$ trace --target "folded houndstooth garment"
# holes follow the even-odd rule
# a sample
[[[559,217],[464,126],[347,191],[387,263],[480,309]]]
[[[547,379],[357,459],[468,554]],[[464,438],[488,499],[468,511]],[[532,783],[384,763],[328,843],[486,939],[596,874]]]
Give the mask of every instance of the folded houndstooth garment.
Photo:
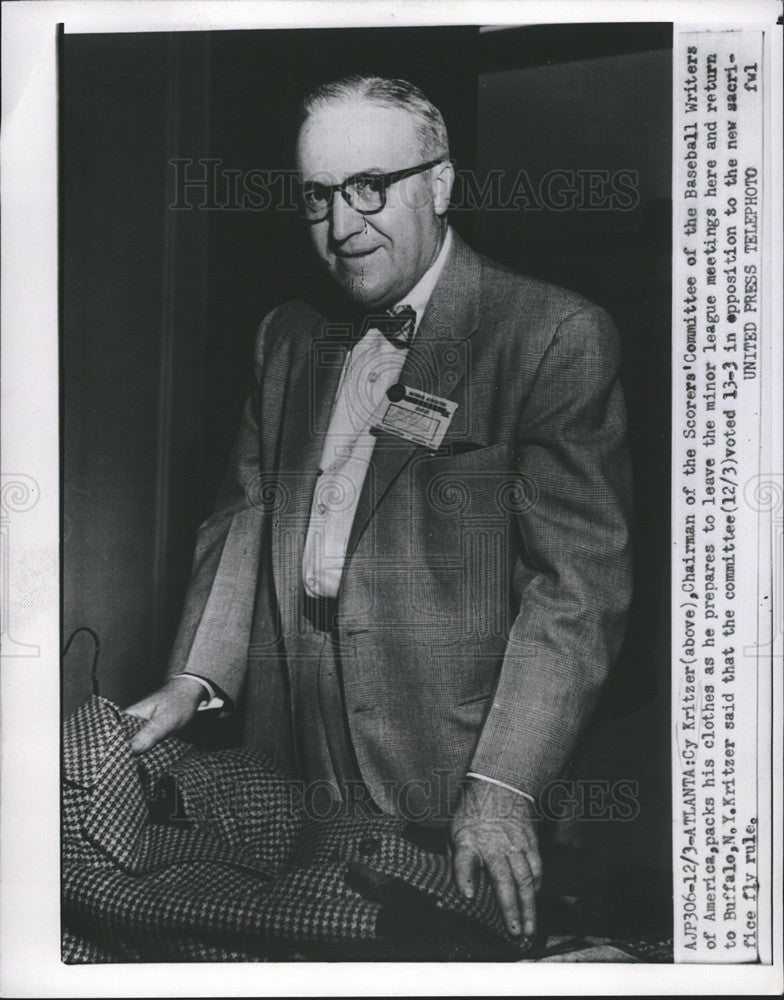
[[[287,781],[268,761],[244,749],[201,751],[172,736],[138,759],[131,754],[128,741],[142,723],[104,699],[93,697],[65,722],[63,753],[63,960],[69,963],[192,960],[475,960],[520,959],[532,945],[507,936],[490,884],[481,878],[474,901],[466,901],[456,889],[446,852],[426,846],[427,837],[404,820],[386,817],[343,816],[320,819],[304,806],[301,789]]]

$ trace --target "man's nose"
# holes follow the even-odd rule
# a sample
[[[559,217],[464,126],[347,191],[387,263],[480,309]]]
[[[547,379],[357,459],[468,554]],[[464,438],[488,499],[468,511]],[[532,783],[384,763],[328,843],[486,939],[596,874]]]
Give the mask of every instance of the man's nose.
[[[331,210],[330,227],[332,239],[336,242],[341,243],[364,230],[366,225],[364,216],[350,205],[338,190],[336,191],[333,198]]]

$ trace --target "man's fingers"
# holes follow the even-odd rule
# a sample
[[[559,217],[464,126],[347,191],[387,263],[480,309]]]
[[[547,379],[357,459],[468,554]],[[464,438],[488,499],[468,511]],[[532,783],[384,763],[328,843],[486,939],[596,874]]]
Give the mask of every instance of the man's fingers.
[[[536,931],[536,879],[533,872],[531,863],[533,858],[522,851],[510,851],[507,855],[507,860],[513,876],[519,901],[523,924],[523,933],[527,936],[533,936]],[[538,860],[538,853],[534,852],[537,860]]]
[[[465,885],[480,866],[484,867],[492,884],[505,924],[510,934],[532,936],[536,931],[536,892],[541,883],[542,869],[535,826],[529,805],[514,792],[501,792],[488,783],[475,781],[468,784],[460,801],[457,815],[452,824],[455,877],[462,892],[470,897]]]
[[[455,847],[453,861],[454,875],[459,889],[466,898],[473,898],[475,891],[475,883],[477,870],[479,863],[479,858],[474,848],[466,843],[457,843]]]
[[[133,753],[142,753],[150,749],[162,739],[184,726],[194,715],[202,696],[200,686],[179,678],[174,678],[158,691],[125,709],[125,713],[147,720],[148,724],[139,731],[130,742]]]
[[[154,746],[162,739],[171,732],[174,727],[167,726],[156,718],[149,722],[141,729],[135,735],[130,742],[130,747],[133,753],[142,754]]]
[[[536,892],[540,892],[542,885],[543,867],[537,844],[531,845],[529,844],[529,848],[526,852],[526,858],[532,874],[534,882],[534,888]]]
[[[543,868],[538,846],[538,842],[535,831],[530,828],[523,828],[523,838],[520,844],[520,851],[525,859],[533,877],[535,891],[539,892],[542,884]],[[511,854],[518,852],[511,851]]]
[[[518,846],[524,855],[533,877],[535,891],[539,892],[542,886],[543,866],[539,851],[537,834],[533,822],[529,821],[521,823],[520,832],[523,836],[515,841],[515,846]]]
[[[179,719],[157,703],[149,716],[140,716],[149,719],[146,725],[141,728],[130,741],[131,750],[135,753],[143,753],[150,749],[179,727]]]
[[[165,710],[158,710],[149,721],[133,738],[130,743],[131,749],[134,753],[142,753],[150,749],[163,739],[183,726],[183,721],[177,716]]]
[[[485,868],[490,878],[507,928],[510,934],[519,936],[522,925],[517,887],[510,867],[503,856],[485,860]]]
[[[150,719],[155,711],[156,703],[152,698],[147,697],[123,710],[125,713],[131,715],[145,719]]]
[[[133,754],[140,754],[145,752],[155,744],[154,734],[152,737],[148,732],[150,726],[145,726],[134,735],[130,742],[130,748]]]

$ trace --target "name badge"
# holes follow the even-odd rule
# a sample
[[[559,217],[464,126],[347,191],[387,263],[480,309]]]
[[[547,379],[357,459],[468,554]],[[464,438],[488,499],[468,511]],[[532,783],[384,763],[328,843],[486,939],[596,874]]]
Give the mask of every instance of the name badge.
[[[419,389],[415,389],[396,383],[387,390],[387,406],[373,430],[383,431],[434,450],[440,446],[458,406],[456,402],[431,394]]]

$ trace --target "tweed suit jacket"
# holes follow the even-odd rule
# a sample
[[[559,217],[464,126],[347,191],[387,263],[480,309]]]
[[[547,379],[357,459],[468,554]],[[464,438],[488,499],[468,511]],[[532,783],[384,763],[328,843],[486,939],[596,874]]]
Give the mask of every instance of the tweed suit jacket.
[[[454,400],[459,406],[438,451],[380,433],[354,521],[338,600],[338,627],[348,728],[363,779],[382,809],[398,811],[400,790],[416,787],[433,814],[453,805],[457,783],[471,770],[536,796],[561,773],[575,749],[619,649],[631,592],[629,531],[630,487],[617,332],[606,313],[576,294],[518,275],[475,253],[456,237],[403,368],[399,382]],[[341,328],[305,302],[291,301],[274,310],[263,322],[256,345],[256,389],[249,399],[217,508],[200,531],[192,580],[169,671],[190,670],[216,682],[233,699],[245,692],[248,741],[296,771],[291,700],[297,670],[313,669],[318,652],[302,627],[302,551],[324,438],[347,348]]]

